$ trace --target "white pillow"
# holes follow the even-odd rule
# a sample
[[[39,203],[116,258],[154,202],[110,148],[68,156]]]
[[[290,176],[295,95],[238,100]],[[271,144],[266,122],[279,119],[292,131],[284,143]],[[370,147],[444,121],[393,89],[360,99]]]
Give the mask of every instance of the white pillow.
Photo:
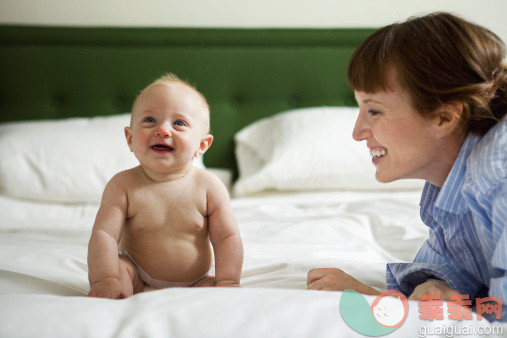
[[[398,190],[421,189],[424,182],[420,180],[403,180],[385,184],[377,182],[375,178],[375,170],[368,150],[363,142],[353,141],[352,133],[358,113],[358,108],[340,107],[315,107],[288,111],[257,121],[238,132],[235,136],[235,149],[239,172],[239,178],[233,189],[235,196],[241,196],[265,190],[278,190],[282,191],[336,189],[361,190]]]
[[[37,200],[57,202],[100,202],[103,189],[111,177],[118,172],[138,165],[138,161],[128,148],[124,133],[124,127],[130,124],[130,113],[115,116],[6,123],[0,125],[0,193],[12,196]],[[203,168],[202,157],[194,164]]]

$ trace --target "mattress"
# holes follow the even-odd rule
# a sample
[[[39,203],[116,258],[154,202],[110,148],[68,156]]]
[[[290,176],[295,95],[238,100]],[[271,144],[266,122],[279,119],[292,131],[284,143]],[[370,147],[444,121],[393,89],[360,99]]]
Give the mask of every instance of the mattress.
[[[89,236],[98,204],[63,204],[34,202],[0,196],[0,337],[278,337],[350,337],[363,336],[345,322],[340,304],[344,292],[306,290],[306,275],[311,268],[338,267],[361,281],[381,291],[385,288],[385,267],[387,262],[409,262],[429,233],[418,217],[420,191],[375,192],[327,191],[323,192],[269,192],[231,200],[244,245],[245,257],[240,288],[176,288],[147,291],[122,300],[111,300],[85,297],[89,290],[86,259]],[[388,335],[393,337],[444,336],[451,332],[471,332],[471,336],[504,333],[504,326],[475,318],[467,321],[445,319],[432,321],[420,319],[419,302],[410,301],[406,319],[400,327]],[[371,305],[376,297],[366,296],[366,301]]]

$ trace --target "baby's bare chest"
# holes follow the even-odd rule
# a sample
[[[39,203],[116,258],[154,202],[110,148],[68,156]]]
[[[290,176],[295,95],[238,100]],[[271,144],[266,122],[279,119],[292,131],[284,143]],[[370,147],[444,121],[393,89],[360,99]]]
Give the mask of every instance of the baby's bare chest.
[[[196,189],[188,189],[160,187],[147,187],[133,191],[129,195],[127,218],[125,226],[128,230],[138,233],[143,232],[154,233],[184,233],[195,234],[206,228],[207,222],[206,197]]]

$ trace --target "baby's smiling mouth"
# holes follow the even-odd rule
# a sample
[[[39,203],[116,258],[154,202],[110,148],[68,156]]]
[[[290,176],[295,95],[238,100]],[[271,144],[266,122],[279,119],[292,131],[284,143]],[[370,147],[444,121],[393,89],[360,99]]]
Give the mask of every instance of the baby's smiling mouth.
[[[167,145],[163,144],[156,144],[152,146],[151,145],[151,149],[157,152],[166,153],[166,152],[170,152],[174,149],[173,148]]]

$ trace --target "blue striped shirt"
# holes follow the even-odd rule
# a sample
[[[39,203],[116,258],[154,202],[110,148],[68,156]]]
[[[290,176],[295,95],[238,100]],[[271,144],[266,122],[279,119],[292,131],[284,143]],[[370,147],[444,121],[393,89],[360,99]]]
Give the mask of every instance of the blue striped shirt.
[[[429,238],[423,245],[412,263],[392,263],[387,265],[386,285],[388,289],[396,289],[408,295],[412,293],[416,286],[430,279],[441,279],[462,294],[469,294],[472,300],[477,297],[495,296],[500,298],[504,305],[502,320],[507,320],[507,128],[507,117],[505,117],[482,137],[472,134],[468,135],[446,180],[441,188],[426,182],[420,203],[422,220],[429,228]]]

